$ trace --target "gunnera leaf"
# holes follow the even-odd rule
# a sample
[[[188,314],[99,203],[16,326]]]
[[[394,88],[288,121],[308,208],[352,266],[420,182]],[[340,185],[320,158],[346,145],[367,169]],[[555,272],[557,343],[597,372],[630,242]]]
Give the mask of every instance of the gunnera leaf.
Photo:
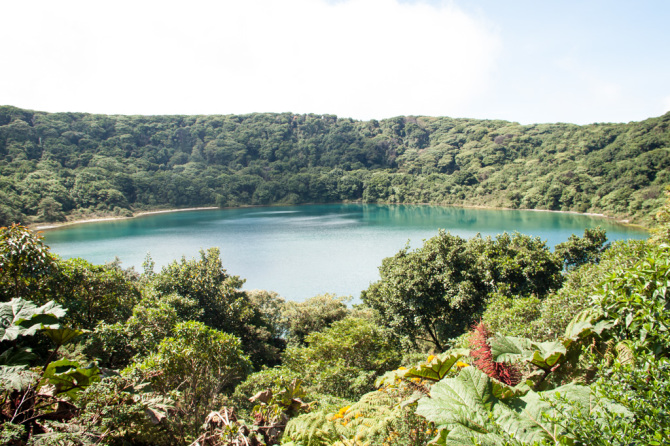
[[[40,307],[38,307],[31,302],[20,298],[15,298],[8,302],[0,303],[0,341],[11,341],[16,339],[20,336],[30,336],[35,334],[39,330],[45,328],[58,328],[58,319],[65,315],[65,310],[59,305],[52,301]]]

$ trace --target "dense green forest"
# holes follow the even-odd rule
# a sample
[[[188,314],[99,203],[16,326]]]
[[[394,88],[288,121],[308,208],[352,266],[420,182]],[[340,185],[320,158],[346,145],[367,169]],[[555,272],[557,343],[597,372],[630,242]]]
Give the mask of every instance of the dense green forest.
[[[177,260],[157,271],[149,258],[140,272],[114,264],[94,265],[82,259],[63,260],[51,253],[38,234],[18,224],[0,228],[0,443],[10,445],[130,445],[291,446],[558,445],[670,445],[670,195],[657,214],[651,239],[607,244],[605,232],[597,228],[569,238],[551,251],[542,240],[518,233],[465,239],[441,231],[414,251],[406,248],[381,263],[379,280],[362,293],[362,305],[347,306],[347,300],[327,293],[296,304],[264,290],[242,291],[243,279],[227,274],[216,247],[202,252],[198,258]]]
[[[215,116],[113,116],[76,113],[43,113],[3,105],[0,109],[0,224],[59,221],[93,215],[128,215],[137,210],[205,206],[230,206],[352,201],[488,206],[604,213],[613,217],[642,221],[662,205],[664,185],[670,183],[670,114],[630,124],[595,124],[582,126],[567,124],[520,125],[512,122],[426,117],[399,117],[385,120],[357,121],[329,115],[259,114]]]

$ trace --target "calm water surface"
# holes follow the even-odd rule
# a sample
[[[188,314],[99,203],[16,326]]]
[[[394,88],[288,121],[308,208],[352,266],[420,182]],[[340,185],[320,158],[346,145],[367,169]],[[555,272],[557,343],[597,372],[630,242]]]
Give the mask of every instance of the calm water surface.
[[[224,267],[232,274],[246,279],[245,289],[264,289],[276,291],[286,299],[299,301],[326,292],[357,297],[370,283],[379,279],[378,269],[383,258],[394,255],[408,243],[414,249],[442,229],[463,237],[515,231],[539,237],[551,246],[566,240],[572,234],[583,235],[584,229],[600,226],[606,229],[609,241],[647,238],[647,232],[616,224],[604,219],[580,215],[529,211],[505,211],[410,205],[383,205],[338,204],[301,206],[193,211],[149,215],[133,219],[83,224],[45,232],[45,240],[55,253],[65,258],[82,257],[96,264],[108,262],[118,256],[124,267],[134,267],[141,272],[144,259],[149,253],[156,264],[156,270],[176,259],[196,257],[200,249],[220,247]]]

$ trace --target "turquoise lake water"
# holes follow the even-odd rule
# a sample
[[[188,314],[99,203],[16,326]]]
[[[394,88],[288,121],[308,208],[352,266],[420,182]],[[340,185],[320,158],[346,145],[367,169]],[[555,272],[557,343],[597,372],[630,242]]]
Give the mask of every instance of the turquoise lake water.
[[[383,205],[334,204],[284,207],[250,208],[192,211],[148,215],[132,219],[82,224],[45,232],[45,240],[53,252],[65,258],[81,257],[97,264],[120,258],[123,267],[135,267],[139,272],[148,253],[156,263],[156,270],[176,259],[196,257],[201,249],[220,247],[223,264],[229,273],[246,279],[245,289],[264,289],[276,291],[285,299],[301,301],[315,295],[328,292],[342,296],[351,295],[357,299],[361,291],[379,278],[378,269],[383,258],[394,255],[408,243],[414,249],[442,229],[463,237],[471,237],[480,232],[483,236],[516,231],[541,238],[551,247],[565,240],[572,234],[582,235],[585,228],[602,227],[607,231],[608,241],[647,238],[646,232],[597,217],[547,212],[472,209],[417,205]]]

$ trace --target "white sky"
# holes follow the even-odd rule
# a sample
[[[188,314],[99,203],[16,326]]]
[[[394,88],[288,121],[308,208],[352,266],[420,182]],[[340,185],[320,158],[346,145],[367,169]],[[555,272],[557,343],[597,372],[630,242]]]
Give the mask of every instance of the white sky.
[[[263,112],[324,113],[359,119],[379,119],[401,115],[426,115],[508,120],[522,122],[628,122],[661,115],[670,109],[670,0],[611,1],[461,0],[187,0],[136,1],[0,0],[0,104],[46,111],[75,111],[112,114],[221,114]]]

